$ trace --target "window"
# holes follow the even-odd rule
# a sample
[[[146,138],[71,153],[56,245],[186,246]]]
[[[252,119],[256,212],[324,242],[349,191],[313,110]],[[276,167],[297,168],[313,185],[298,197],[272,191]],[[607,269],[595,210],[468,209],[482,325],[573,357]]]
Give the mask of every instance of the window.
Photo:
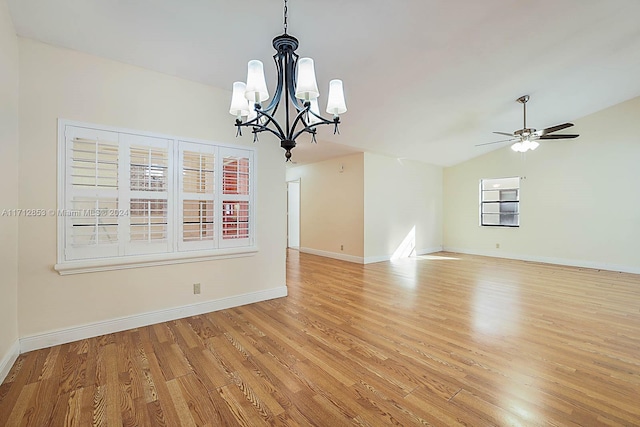
[[[152,135],[91,125],[60,121],[59,194],[58,218],[59,232],[59,251],[56,269],[62,273],[91,264],[105,266],[156,264],[160,261],[184,260],[201,257],[208,260],[216,256],[254,252],[254,222],[253,183],[254,177],[253,150]]]
[[[510,178],[484,179],[480,180],[480,217],[482,226],[494,226],[519,227],[519,193],[520,177],[512,177]]]

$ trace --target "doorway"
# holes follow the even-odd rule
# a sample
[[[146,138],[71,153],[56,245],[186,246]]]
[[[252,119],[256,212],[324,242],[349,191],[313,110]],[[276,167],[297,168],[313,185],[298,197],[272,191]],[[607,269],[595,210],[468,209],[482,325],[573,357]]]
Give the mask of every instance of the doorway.
[[[300,245],[300,180],[286,182],[287,183],[287,248],[299,249]]]

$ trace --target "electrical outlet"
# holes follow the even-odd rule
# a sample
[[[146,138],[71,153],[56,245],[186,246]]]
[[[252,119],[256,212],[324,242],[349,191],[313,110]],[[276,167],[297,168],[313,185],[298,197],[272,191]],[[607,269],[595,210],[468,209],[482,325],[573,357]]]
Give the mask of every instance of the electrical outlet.
[[[340,250],[343,251],[344,249],[344,245],[340,245]]]
[[[194,283],[193,286],[193,293],[196,294],[200,294],[201,292],[201,284],[199,283]]]
[[[496,243],[496,249],[499,249],[500,248],[500,244],[498,243]]]

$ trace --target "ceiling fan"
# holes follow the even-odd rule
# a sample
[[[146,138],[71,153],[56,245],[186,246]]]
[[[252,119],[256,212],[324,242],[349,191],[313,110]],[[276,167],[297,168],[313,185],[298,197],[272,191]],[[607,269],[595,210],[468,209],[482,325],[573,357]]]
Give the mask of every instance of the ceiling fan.
[[[507,142],[513,142],[512,150],[523,153],[529,150],[535,150],[539,145],[538,140],[567,139],[577,138],[579,134],[551,134],[575,125],[571,123],[566,123],[539,130],[531,128],[527,128],[526,121],[526,104],[530,99],[529,95],[524,95],[515,100],[523,105],[524,121],[523,128],[510,133],[502,132],[494,132],[492,133],[512,137],[509,139],[480,144],[475,146],[481,146]]]

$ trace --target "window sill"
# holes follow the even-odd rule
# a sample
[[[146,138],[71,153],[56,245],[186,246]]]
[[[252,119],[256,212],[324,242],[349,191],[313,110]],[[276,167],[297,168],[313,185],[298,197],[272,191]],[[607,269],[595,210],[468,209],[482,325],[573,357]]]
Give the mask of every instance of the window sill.
[[[238,248],[201,251],[195,251],[164,254],[160,254],[114,258],[82,260],[59,263],[54,266],[54,270],[61,275],[66,275],[107,271],[156,266],[197,262],[253,256],[259,249],[255,246]]]

